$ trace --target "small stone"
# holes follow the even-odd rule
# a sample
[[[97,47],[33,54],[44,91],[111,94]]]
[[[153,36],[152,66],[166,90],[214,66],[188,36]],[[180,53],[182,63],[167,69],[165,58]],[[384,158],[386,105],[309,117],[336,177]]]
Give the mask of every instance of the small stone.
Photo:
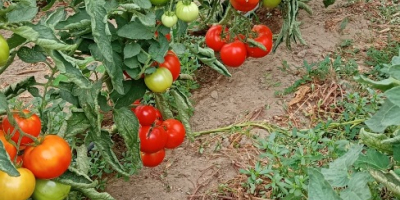
[[[230,144],[230,142],[228,138],[224,138],[222,142],[222,146],[224,147],[228,147]]]
[[[263,129],[257,128],[255,128],[251,130],[250,133],[250,134],[254,135],[258,137],[265,137],[269,135],[269,132]]]
[[[214,99],[218,99],[218,92],[216,91],[212,91],[211,93],[211,97]]]

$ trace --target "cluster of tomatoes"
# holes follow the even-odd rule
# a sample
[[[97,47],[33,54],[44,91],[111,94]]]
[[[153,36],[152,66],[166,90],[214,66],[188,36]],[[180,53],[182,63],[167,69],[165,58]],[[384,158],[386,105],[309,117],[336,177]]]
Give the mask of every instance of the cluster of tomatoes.
[[[164,160],[165,156],[165,148],[169,149],[173,149],[179,146],[184,141],[185,135],[185,129],[183,125],[179,120],[173,119],[168,119],[164,121],[160,112],[158,109],[150,105],[139,105],[138,100],[134,104],[138,105],[138,106],[132,109],[139,121],[140,125],[139,133],[141,157],[143,165],[147,167],[154,167],[160,164]]]
[[[239,11],[247,12],[252,10],[256,8],[259,3],[259,0],[230,0],[232,7]],[[278,6],[280,4],[281,0],[263,0],[263,5],[267,8],[274,8]]]
[[[4,146],[11,160],[15,161],[16,167],[21,176],[15,177],[10,176],[6,173],[0,170],[0,188],[2,188],[0,194],[0,199],[27,200],[30,196],[35,200],[45,200],[49,199],[56,200],[63,200],[68,194],[71,187],[51,180],[60,176],[67,170],[71,162],[72,156],[71,150],[67,141],[56,135],[47,135],[39,137],[41,130],[41,121],[39,117],[28,110],[13,113],[13,116],[19,129],[13,126],[7,117],[3,119],[0,131],[0,139]],[[18,149],[22,151],[17,152],[16,144],[20,144]],[[30,136],[21,135],[20,130]]]
[[[265,25],[254,25],[248,37],[251,38],[265,47],[265,50],[261,49],[260,47],[254,46],[244,41],[245,37],[244,35],[238,35],[235,37],[233,42],[230,42],[230,37],[229,30],[226,26],[224,29],[222,25],[217,24],[212,26],[207,32],[205,37],[205,41],[206,45],[215,51],[220,53],[221,60],[226,66],[233,67],[238,67],[242,65],[245,61],[247,57],[260,58],[265,56],[269,54],[272,48],[273,44],[273,35],[271,30]]]

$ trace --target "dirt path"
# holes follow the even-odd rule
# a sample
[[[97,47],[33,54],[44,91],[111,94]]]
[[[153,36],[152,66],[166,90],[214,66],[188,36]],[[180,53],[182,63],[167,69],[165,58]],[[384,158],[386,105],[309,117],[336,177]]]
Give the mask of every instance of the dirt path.
[[[340,6],[345,2],[338,2],[331,8],[325,9],[321,1],[311,1],[310,5],[314,12],[313,17],[302,11],[299,18],[303,23],[300,30],[309,46],[294,45],[291,52],[282,44],[277,52],[261,59],[250,59],[241,67],[237,69],[229,69],[233,76],[232,78],[227,78],[206,70],[201,88],[194,92],[193,98],[195,102],[195,113],[191,121],[194,131],[198,131],[228,125],[247,117],[259,120],[270,120],[273,116],[286,114],[282,106],[292,97],[278,98],[274,96],[275,91],[280,90],[292,84],[298,77],[283,71],[279,69],[285,60],[290,66],[301,66],[304,59],[309,63],[322,60],[329,54],[336,51],[340,42],[345,39],[353,39],[361,50],[366,50],[367,46],[364,42],[372,37],[368,28],[369,22],[361,15],[349,13],[346,9]],[[250,162],[250,156],[246,154],[245,148],[231,148],[232,138],[227,136],[222,142],[220,151],[212,151],[219,145],[214,142],[215,138],[210,136],[200,138],[193,143],[186,142],[179,148],[173,151],[167,151],[166,162],[153,169],[146,168],[126,182],[120,179],[111,180],[108,184],[107,191],[117,199],[122,200],[147,199],[155,200],[162,199],[166,200],[183,199],[202,199],[209,189],[217,189],[218,185],[236,176],[242,163],[235,162],[239,157]],[[347,16],[351,20],[340,35],[338,31],[340,22]],[[239,141],[240,147],[252,146],[247,139],[241,137]],[[260,134],[269,134],[259,129],[252,132]],[[202,155],[198,152],[202,146],[205,150]]]

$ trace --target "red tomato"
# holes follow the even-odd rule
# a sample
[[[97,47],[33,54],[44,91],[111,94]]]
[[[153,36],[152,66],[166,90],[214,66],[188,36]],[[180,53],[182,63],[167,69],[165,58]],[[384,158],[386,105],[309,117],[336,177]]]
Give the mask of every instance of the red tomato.
[[[36,146],[28,146],[25,151],[23,155],[23,166],[28,169],[34,174],[36,178],[43,179],[51,179],[56,178],[63,174],[68,168],[71,162],[72,156],[70,147],[68,143],[62,138],[56,135],[47,135],[42,139],[40,144]]]
[[[5,148],[5,149],[9,156],[12,162],[13,160],[17,154],[17,150],[15,146],[10,143],[10,142],[6,140],[4,133],[1,129],[0,132],[0,142],[2,142]]]
[[[167,143],[165,146],[165,148],[173,149],[174,148],[178,147],[184,141],[185,135],[185,129],[183,125],[179,120],[173,119],[168,119],[164,121],[162,125],[165,127],[168,138]]]
[[[165,156],[165,149],[162,149],[157,152],[153,153],[149,153],[141,152],[141,157],[143,165],[147,167],[154,167],[159,165],[163,160]]]
[[[153,124],[156,119],[156,111],[154,107],[149,105],[140,105],[133,109],[135,114],[138,119],[140,124],[143,126],[149,126]]]
[[[25,118],[18,113],[17,112],[13,114],[13,116],[20,129],[27,134],[37,137],[40,133],[41,129],[41,121],[39,117],[35,114],[31,114],[29,110],[23,110],[23,113],[28,115],[32,115],[26,118]],[[12,134],[14,130],[14,128],[9,121],[7,117],[3,120],[2,128],[6,134]],[[23,137],[21,140],[21,147],[23,147],[27,144],[31,143],[33,140],[27,137]],[[20,134],[17,130],[11,139],[12,139],[17,145]]]
[[[230,0],[231,5],[237,10],[240,11],[245,11],[245,12],[253,10],[258,4],[259,2],[259,0]]]
[[[161,125],[163,122],[163,118],[161,113],[157,108],[156,111],[156,117],[155,124],[157,125]]]
[[[273,34],[271,30],[270,30],[268,26],[264,25],[254,25],[252,29],[252,31],[257,32],[259,36],[263,35],[267,35],[272,42],[273,39]]]
[[[179,58],[176,55],[172,50],[169,50],[164,58],[164,62],[159,65],[159,67],[163,67],[168,69],[171,73],[173,77],[173,81],[175,81],[179,76],[181,69]]]
[[[220,51],[224,44],[225,45],[229,40],[229,29],[227,28],[224,29],[224,32],[222,32],[222,26],[220,25],[213,25],[207,32],[205,36],[205,41],[206,45],[212,49],[217,52]],[[224,36],[221,35],[223,34]],[[223,38],[220,37],[222,36]]]
[[[149,153],[153,153],[158,151],[164,148],[167,142],[167,135],[163,127],[159,126],[152,127],[150,126],[141,126],[139,130],[140,145],[140,149],[142,152]]]
[[[264,45],[267,50],[265,51],[255,46],[254,47],[250,47],[249,44],[246,44],[246,48],[247,50],[248,56],[256,58],[260,58],[265,56],[269,54],[271,50],[273,45],[272,41],[269,37],[268,35],[261,35],[254,39],[256,41]]]
[[[234,42],[227,44],[223,46],[220,52],[221,59],[224,64],[230,67],[238,67],[242,65],[245,61],[247,56],[247,53],[245,44],[239,41],[234,41]]]

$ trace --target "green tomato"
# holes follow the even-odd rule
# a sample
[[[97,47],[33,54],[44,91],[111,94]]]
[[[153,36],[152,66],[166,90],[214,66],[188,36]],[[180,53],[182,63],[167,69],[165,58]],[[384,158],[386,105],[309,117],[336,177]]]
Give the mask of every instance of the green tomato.
[[[160,6],[166,5],[169,1],[170,0],[168,0],[151,0],[149,1],[153,4],[151,5]]]
[[[193,2],[192,2],[189,4],[185,4],[184,2],[180,1],[179,1],[176,6],[176,14],[179,19],[185,22],[191,22],[197,19],[199,15],[199,10],[197,5]]]
[[[66,185],[61,183],[50,180],[36,179],[36,185],[32,197],[35,200],[61,200],[65,199],[68,195],[70,191],[71,187],[70,185]]]
[[[167,12],[163,14],[161,18],[162,24],[167,27],[171,28],[172,27],[177,23],[178,19],[175,13],[173,12]]]
[[[156,92],[160,92],[158,93],[164,92],[171,86],[173,81],[173,77],[170,71],[166,68],[157,68],[155,72],[149,75],[146,75],[144,79],[146,85],[151,91]]]
[[[3,66],[7,63],[9,56],[10,53],[8,44],[7,42],[1,34],[0,37],[0,67]]]
[[[263,0],[263,4],[266,8],[270,8],[271,9],[277,7],[281,2],[281,0]]]

